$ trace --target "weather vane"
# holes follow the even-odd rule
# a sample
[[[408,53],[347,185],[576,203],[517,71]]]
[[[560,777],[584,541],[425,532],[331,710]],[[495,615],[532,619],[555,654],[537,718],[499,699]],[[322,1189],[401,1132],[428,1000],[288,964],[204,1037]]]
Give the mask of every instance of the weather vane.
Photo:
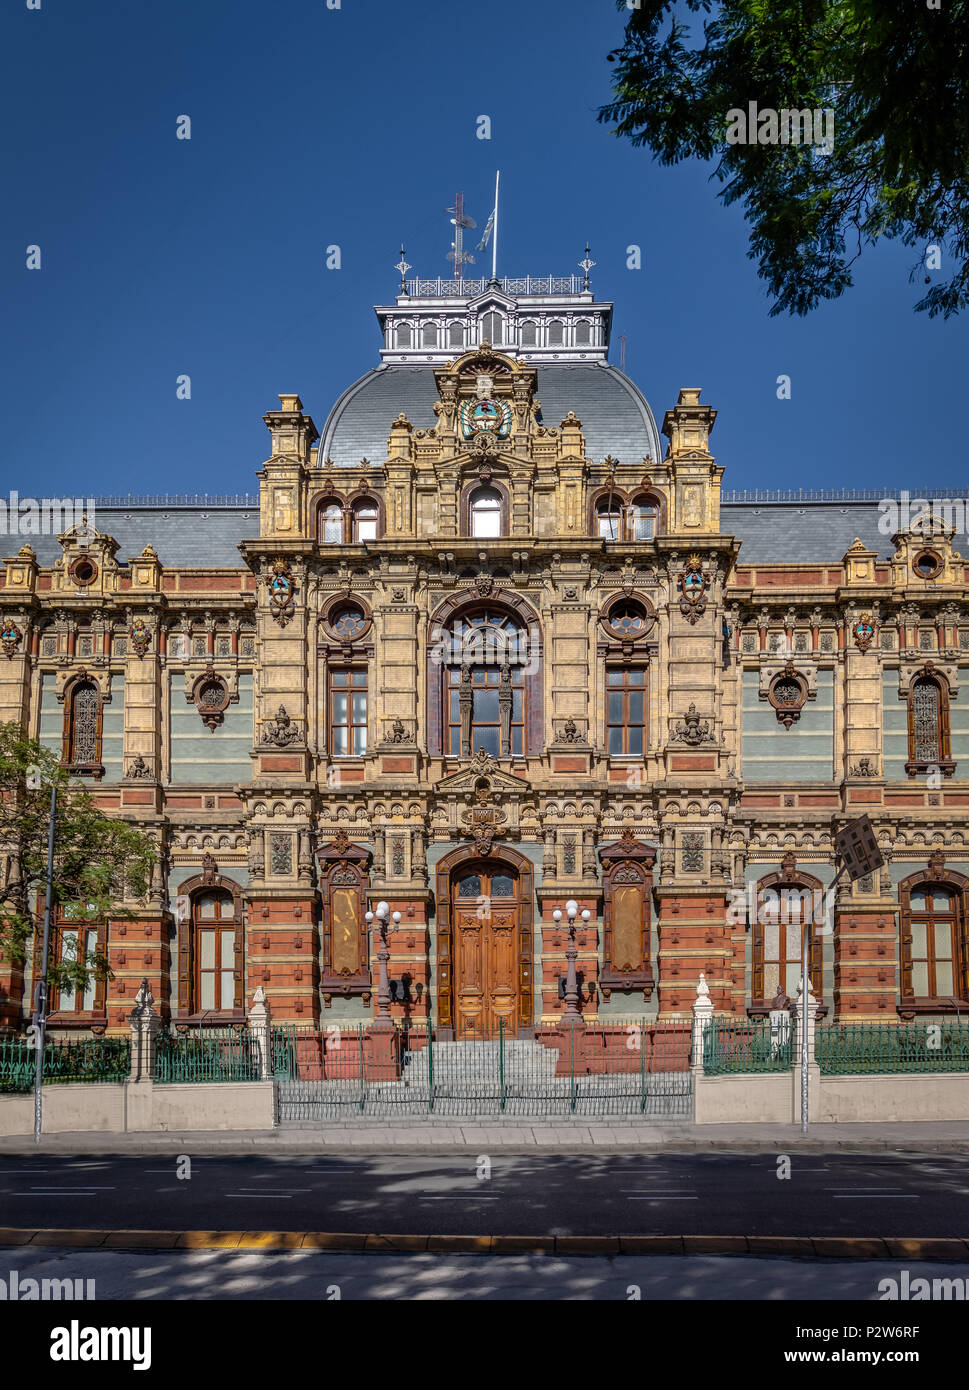
[[[405,278],[407,270],[413,268],[405,261],[405,249],[402,243],[400,254],[401,259],[394,268],[400,272],[401,278],[399,293],[405,295],[407,294],[406,280]]]
[[[584,275],[583,290],[587,292],[590,288],[589,272],[597,263],[590,258],[590,248],[587,242],[584,255],[584,260],[578,263],[579,267],[584,270]]]

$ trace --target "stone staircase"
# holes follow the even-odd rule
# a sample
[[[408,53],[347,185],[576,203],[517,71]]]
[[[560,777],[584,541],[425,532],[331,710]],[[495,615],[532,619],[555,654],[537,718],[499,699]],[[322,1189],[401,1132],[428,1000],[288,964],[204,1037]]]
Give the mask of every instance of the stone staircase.
[[[479,1095],[497,1091],[502,1072],[498,1040],[434,1043],[432,1052],[426,1048],[407,1054],[401,1077],[407,1087],[422,1088],[430,1086],[432,1068],[435,1091],[457,1088]],[[503,1043],[503,1078],[505,1086],[517,1089],[537,1087],[554,1094],[563,1078],[556,1078],[557,1051],[532,1040],[508,1040]]]

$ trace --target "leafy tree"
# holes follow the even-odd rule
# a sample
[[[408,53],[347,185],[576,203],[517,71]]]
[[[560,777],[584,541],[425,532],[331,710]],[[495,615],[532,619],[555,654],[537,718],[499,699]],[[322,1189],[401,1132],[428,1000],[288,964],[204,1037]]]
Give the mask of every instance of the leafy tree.
[[[121,897],[138,900],[147,895],[155,856],[153,841],[129,822],[103,814],[84,787],[72,780],[54,753],[24,736],[17,722],[0,724],[0,950],[7,959],[23,965],[33,934],[42,932],[52,783],[57,786],[52,903],[69,922],[90,923],[133,916],[120,902]],[[92,975],[102,978],[111,976],[107,959],[95,951],[72,961],[50,961],[47,986],[83,991]]]
[[[623,45],[608,56],[616,65],[613,100],[600,109],[598,118],[667,165],[691,158],[713,161],[723,203],[741,202],[750,228],[750,253],[774,300],[770,313],[806,314],[824,300],[839,297],[852,283],[852,265],[879,237],[896,238],[920,252],[908,278],[931,283],[927,268],[948,273],[917,302],[915,309],[949,317],[966,305],[969,289],[969,0],[768,0],[629,0],[616,0],[628,17]],[[813,143],[728,143],[729,111],[747,111],[750,101],[775,111],[832,110],[834,131],[831,152]]]

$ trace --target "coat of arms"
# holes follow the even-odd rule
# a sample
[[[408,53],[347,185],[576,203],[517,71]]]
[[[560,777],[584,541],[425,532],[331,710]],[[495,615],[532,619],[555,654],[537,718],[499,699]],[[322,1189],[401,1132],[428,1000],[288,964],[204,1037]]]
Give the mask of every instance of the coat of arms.
[[[295,612],[293,576],[286,560],[278,559],[273,562],[272,573],[268,581],[270,613],[281,627],[285,627]]]
[[[501,439],[506,438],[510,431],[512,419],[511,407],[507,402],[496,400],[493,393],[493,378],[489,375],[478,375],[475,398],[463,401],[460,411],[461,430],[464,438],[469,440],[482,433]]]
[[[699,556],[694,555],[689,558],[687,568],[678,576],[681,595],[680,602],[681,611],[691,624],[695,623],[705,610],[706,602],[707,579],[702,570]]]
[[[871,615],[866,613],[853,625],[852,632],[856,646],[863,652],[867,651],[873,639],[875,630],[871,620]]]

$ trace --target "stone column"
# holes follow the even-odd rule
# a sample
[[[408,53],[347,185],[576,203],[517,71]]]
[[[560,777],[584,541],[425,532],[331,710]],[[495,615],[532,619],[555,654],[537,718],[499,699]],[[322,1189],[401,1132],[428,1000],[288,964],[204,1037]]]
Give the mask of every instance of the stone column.
[[[273,1075],[271,1036],[271,1016],[264,988],[260,985],[256,988],[250,1008],[248,1018],[249,1030],[259,1050],[260,1076],[262,1080],[271,1080]]]
[[[129,1081],[133,1083],[152,1082],[154,1073],[156,1038],[161,1026],[160,1016],[152,1007],[155,1002],[146,977],[142,982],[135,999],[135,1005],[130,1014],[131,1052]]]
[[[713,1013],[713,1004],[706,981],[705,975],[701,972],[696,988],[696,998],[692,1007],[692,1031],[691,1068],[694,1073],[702,1074],[705,1039],[706,1033],[711,1024]]]

